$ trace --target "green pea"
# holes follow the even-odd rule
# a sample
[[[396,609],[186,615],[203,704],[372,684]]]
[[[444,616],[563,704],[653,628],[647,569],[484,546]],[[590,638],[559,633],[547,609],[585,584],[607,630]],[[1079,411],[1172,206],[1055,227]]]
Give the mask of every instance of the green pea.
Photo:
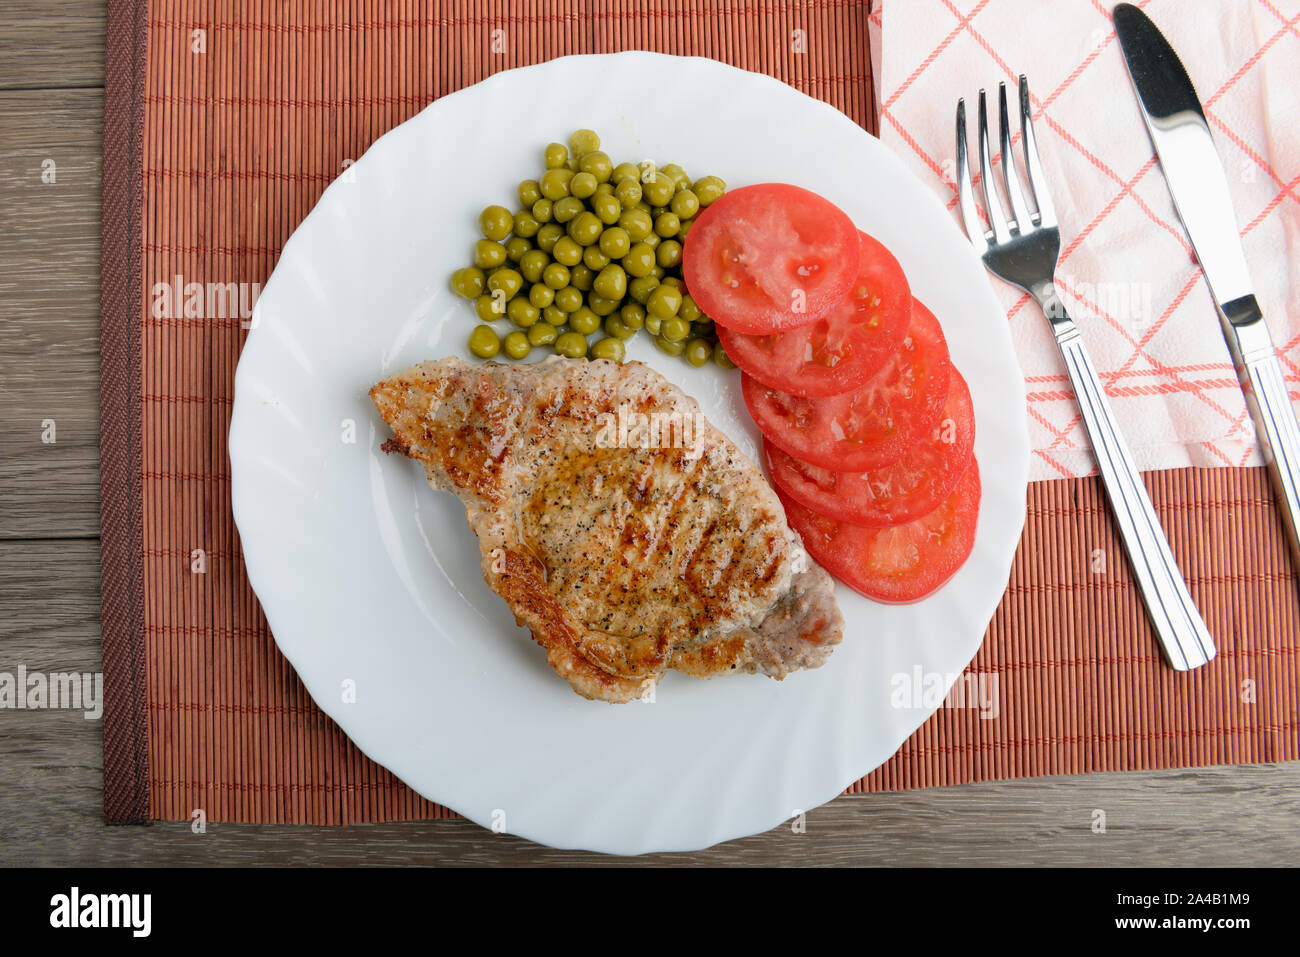
[[[513,217],[506,207],[498,205],[492,205],[483,210],[479,218],[479,225],[484,237],[490,240],[502,240],[511,233],[513,226]]]
[[[688,234],[695,221],[694,219],[682,221],[678,234],[676,238],[683,243],[685,242]]]
[[[628,302],[621,307],[619,315],[622,322],[626,327],[634,331],[643,327],[645,323],[646,312],[643,306],[635,302]]]
[[[531,210],[523,209],[515,213],[513,224],[513,229],[516,237],[521,237],[525,239],[531,239],[536,235],[541,226],[541,222],[532,214]]]
[[[584,128],[574,131],[569,138],[569,150],[577,157],[599,149],[601,142],[599,136],[592,130]]]
[[[680,291],[684,294],[686,289],[685,283],[678,276],[672,276],[670,277],[660,277],[664,285],[670,286]]]
[[[680,356],[684,350],[686,342],[669,340],[661,336],[654,336],[655,345],[662,351],[671,356]]]
[[[554,202],[547,198],[541,196],[531,207],[531,212],[534,218],[540,223],[547,223],[552,220],[554,211]]]
[[[611,176],[611,180],[616,183],[622,182],[624,180],[630,178],[639,180],[640,176],[640,172],[636,165],[629,162],[623,162],[614,167]]]
[[[716,335],[716,327],[712,320],[705,317],[696,322],[692,323],[692,330],[695,335],[706,337],[712,337]],[[679,309],[679,316],[682,314]]]
[[[567,162],[568,158],[568,150],[563,144],[557,143],[551,143],[545,148],[544,157],[544,165],[549,170],[563,168]]]
[[[532,245],[528,240],[521,237],[515,236],[506,241],[506,245],[507,257],[513,262],[518,263],[526,253],[532,249]]]
[[[571,314],[583,307],[583,299],[582,292],[571,285],[555,292],[554,305],[566,314]]]
[[[618,222],[624,209],[617,197],[612,194],[597,194],[591,202],[593,212],[604,225],[612,225]]]
[[[594,194],[599,184],[595,175],[587,171],[576,173],[570,183],[570,191],[573,196],[583,200]]]
[[[693,323],[701,321],[705,316],[693,299],[689,294],[683,294],[682,299],[677,315],[689,322]]]
[[[544,322],[552,326],[557,327],[564,324],[567,318],[567,314],[565,313],[552,303],[552,304],[544,308],[542,312],[542,318]]]
[[[571,269],[570,281],[570,285],[583,292],[588,292],[592,287],[596,273],[588,267],[585,263],[580,263]]]
[[[680,220],[678,216],[671,212],[665,212],[658,216],[655,221],[655,233],[662,238],[668,238],[676,235],[680,228]]]
[[[602,229],[601,221],[593,213],[584,211],[568,223],[567,231],[569,238],[581,246],[589,246],[598,242]]]
[[[555,291],[568,286],[570,277],[569,268],[557,262],[549,265],[543,270],[543,283]]]
[[[569,267],[575,266],[582,260],[582,247],[568,236],[564,236],[555,243],[551,253],[556,262]]]
[[[500,338],[494,329],[487,325],[478,325],[471,333],[468,340],[469,349],[474,356],[486,359],[494,357],[499,352],[501,343]]]
[[[620,259],[627,254],[630,248],[630,236],[624,228],[617,226],[613,226],[604,230],[600,236],[599,245],[600,251],[611,259]]]
[[[567,224],[585,211],[585,207],[581,200],[570,196],[563,198],[555,203],[553,209],[553,216],[556,223]]]
[[[713,358],[716,364],[725,369],[731,370],[736,368],[736,365],[730,360],[720,343],[715,348],[713,354]]]
[[[697,196],[690,188],[677,191],[670,201],[669,208],[681,220],[691,219],[699,210],[700,204]]]
[[[530,345],[535,346],[551,345],[555,342],[557,335],[556,327],[549,322],[543,321],[535,324],[527,330],[526,336]]]
[[[667,276],[665,267],[659,266],[656,261],[656,264],[652,270],[650,275],[657,279],[662,280]]]
[[[564,234],[563,228],[556,224],[549,223],[541,227],[536,236],[535,241],[539,249],[549,254],[552,250],[555,244]]]
[[[613,164],[609,156],[602,151],[593,150],[582,155],[578,165],[581,172],[590,174],[599,182],[606,182],[612,177]]]
[[[619,314],[611,314],[604,321],[604,329],[608,335],[612,336],[619,339],[625,339],[629,338],[635,334],[636,330],[629,327],[623,322]]]
[[[506,309],[506,300],[496,295],[483,294],[475,300],[475,312],[479,319],[489,322],[502,318]]]
[[[656,262],[654,249],[645,242],[638,242],[630,247],[629,251],[621,260],[624,270],[630,275],[638,278],[648,276],[653,268]]]
[[[599,340],[591,346],[592,357],[596,359],[604,359],[619,363],[623,362],[626,353],[624,344],[620,338],[608,337]]]
[[[651,314],[656,315],[665,320],[674,317],[681,305],[682,295],[675,287],[667,284],[661,284],[650,295],[646,303],[647,311]]]
[[[474,265],[482,270],[490,269],[504,264],[507,258],[506,249],[501,243],[486,239],[481,239],[476,241],[474,248]]]
[[[584,265],[593,270],[598,272],[610,264],[610,258],[602,252],[598,245],[591,245],[584,248],[583,259]]]
[[[521,205],[525,207],[532,207],[541,197],[540,187],[537,180],[530,179],[520,182],[518,189],[518,195]]]
[[[648,275],[632,279],[628,285],[628,293],[632,299],[644,306],[655,288],[660,284],[657,278]]]
[[[706,207],[710,205],[723,195],[727,184],[717,176],[706,176],[695,182],[692,190],[695,194],[701,207]]]
[[[712,356],[712,346],[707,340],[700,338],[692,338],[686,343],[685,352],[686,359],[692,366],[700,367],[706,364]]]
[[[570,315],[568,322],[572,330],[585,336],[595,332],[601,327],[601,319],[588,306],[582,306]]]
[[[637,242],[644,239],[653,232],[653,220],[645,210],[633,208],[627,210],[620,214],[618,225],[625,230],[632,242]]]
[[[456,294],[468,299],[475,299],[483,293],[485,281],[485,275],[482,269],[475,267],[466,267],[453,272],[451,279],[451,287]]]
[[[648,235],[646,236],[640,241],[644,244],[649,246],[653,249],[659,245],[663,238],[653,231]]]
[[[500,269],[488,277],[487,284],[488,289],[494,292],[501,291],[507,300],[512,299],[523,287],[523,277],[515,269]]]
[[[530,303],[539,309],[544,309],[552,304],[554,297],[554,290],[547,286],[541,282],[536,282],[530,289],[528,298]]]
[[[656,174],[650,182],[643,181],[642,186],[644,199],[652,206],[666,206],[671,199],[675,191],[675,183],[661,171]]]
[[[607,195],[611,196],[615,195],[615,186],[609,182],[604,182],[597,185],[594,195],[597,197],[605,196]]]
[[[631,209],[642,199],[642,188],[637,178],[626,178],[619,182],[613,193],[623,209]]]
[[[503,349],[510,358],[518,360],[524,359],[532,349],[526,334],[521,331],[515,331],[510,333],[504,338]]]
[[[608,299],[621,300],[627,291],[627,275],[622,267],[616,264],[609,264],[602,269],[595,279],[592,287],[595,292]]]
[[[690,187],[691,183],[689,178],[681,166],[673,162],[662,167],[660,172],[672,181],[676,190],[685,189]]]
[[[677,316],[662,318],[660,334],[664,338],[673,341],[685,340],[691,332],[691,324]]]
[[[569,195],[569,184],[574,174],[568,169],[564,167],[550,169],[544,174],[539,182],[539,187],[543,196],[554,201],[561,199]]]
[[[519,270],[525,279],[531,283],[539,282],[545,268],[550,262],[549,256],[544,252],[538,249],[531,249],[523,254],[518,261]]]
[[[658,265],[665,268],[672,268],[677,266],[681,263],[682,255],[682,245],[674,239],[667,239],[656,248],[656,260]]]
[[[647,313],[644,326],[645,330],[651,335],[658,338],[661,332],[662,320],[658,316]]]
[[[594,291],[590,291],[587,296],[587,305],[599,316],[604,317],[616,312],[619,308],[621,300],[616,298],[607,298]]]
[[[521,296],[510,300],[507,309],[508,316],[515,325],[526,329],[538,321],[540,317],[540,309],[532,304],[529,300]]]
[[[554,344],[556,352],[562,356],[570,358],[581,358],[586,355],[588,346],[586,337],[576,332],[570,331],[558,336]]]

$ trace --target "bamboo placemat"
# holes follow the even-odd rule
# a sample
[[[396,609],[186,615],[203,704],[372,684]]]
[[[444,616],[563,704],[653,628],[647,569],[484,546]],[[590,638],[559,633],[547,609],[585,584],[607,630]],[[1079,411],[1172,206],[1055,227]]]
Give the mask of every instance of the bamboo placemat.
[[[374,139],[440,96],[501,70],[568,54],[638,48],[707,56],[776,76],[875,129],[864,0],[668,2],[410,2],[387,0],[206,3],[189,0],[113,0],[110,15],[105,131],[104,472],[105,806],[110,822],[189,818],[199,808],[213,821],[344,823],[449,816],[364,757],[315,706],[275,646],[245,575],[230,507],[227,439],[234,370],[245,334],[240,319],[155,315],[156,283],[265,283],[284,242],[332,179]],[[849,789],[860,792],[1032,775],[1296,759],[1300,602],[1265,477],[1255,469],[1158,472],[1145,477],[1192,591],[1221,649],[1216,662],[1188,676],[1164,666],[1133,589],[1096,479],[1062,480],[1030,486],[1026,527],[1005,597],[969,674],[998,684],[998,716],[981,719],[978,707],[943,707],[882,767]]]

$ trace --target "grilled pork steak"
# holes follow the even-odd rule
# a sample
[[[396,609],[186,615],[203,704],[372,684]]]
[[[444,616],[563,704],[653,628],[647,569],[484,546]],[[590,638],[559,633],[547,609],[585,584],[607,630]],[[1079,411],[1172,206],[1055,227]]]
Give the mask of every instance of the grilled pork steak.
[[[645,695],[670,667],[702,678],[730,672],[762,673],[779,680],[794,670],[820,666],[843,636],[830,576],[810,559],[758,469],[698,413],[697,403],[642,363],[560,359],[530,365],[474,364],[452,357],[416,365],[375,386],[369,394],[395,435],[383,447],[423,462],[431,487],[458,495],[480,544],[484,578],[547,651],[549,663],[584,697],[622,703]]]

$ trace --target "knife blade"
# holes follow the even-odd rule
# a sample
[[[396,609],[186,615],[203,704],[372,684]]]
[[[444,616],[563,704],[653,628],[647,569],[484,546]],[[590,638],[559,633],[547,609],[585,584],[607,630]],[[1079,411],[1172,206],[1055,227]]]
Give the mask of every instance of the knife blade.
[[[1207,280],[1254,424],[1262,455],[1269,464],[1295,566],[1300,569],[1300,431],[1277,356],[1251,283],[1229,190],[1227,178],[1200,101],[1183,64],[1163,34],[1142,10],[1123,2],[1111,11],[1117,35],[1139,106],[1177,210]]]

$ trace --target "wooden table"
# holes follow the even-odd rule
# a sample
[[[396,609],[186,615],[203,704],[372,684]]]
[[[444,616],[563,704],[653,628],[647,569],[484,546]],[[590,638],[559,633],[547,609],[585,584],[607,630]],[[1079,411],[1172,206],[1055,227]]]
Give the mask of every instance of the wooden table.
[[[5,0],[0,16],[0,290],[0,671],[98,671],[99,663],[97,408],[98,356],[98,226],[105,14],[92,0]],[[654,863],[916,865],[1278,865],[1300,861],[1300,763],[1159,772],[1073,776],[844,797],[808,814],[805,834],[784,827],[700,853],[637,859]],[[200,837],[184,821],[115,829],[101,823],[101,727],[73,711],[0,711],[0,865],[119,864],[167,865],[400,863],[404,864],[615,863],[621,859],[541,848],[516,837],[493,835],[464,820],[331,828],[214,824]],[[1094,810],[1105,810],[1106,832],[1093,832]],[[53,419],[56,442],[42,442],[45,420]],[[54,183],[41,181],[47,159],[54,162]]]

